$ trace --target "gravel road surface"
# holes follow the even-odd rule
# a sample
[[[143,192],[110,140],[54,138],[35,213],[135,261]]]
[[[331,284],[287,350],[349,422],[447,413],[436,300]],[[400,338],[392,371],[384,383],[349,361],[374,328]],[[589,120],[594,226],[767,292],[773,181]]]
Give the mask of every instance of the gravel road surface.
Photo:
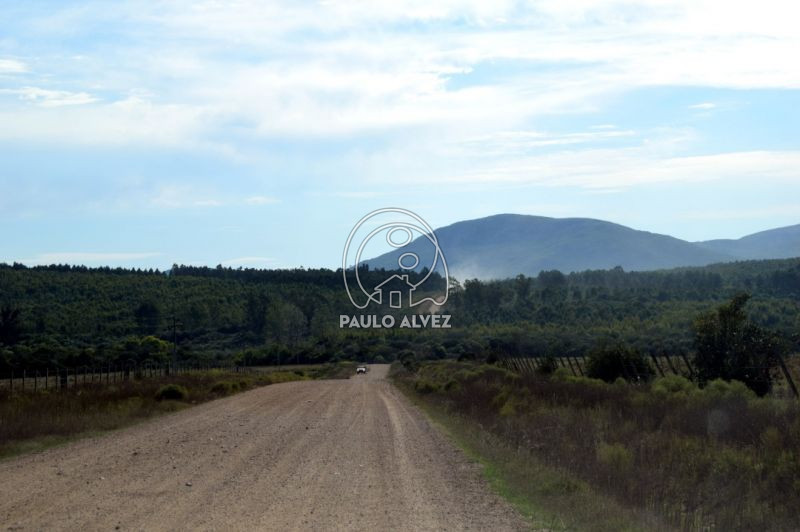
[[[389,366],[375,365],[367,375],[339,381],[305,381],[268,386],[205,404],[99,437],[0,462],[0,522],[6,530],[365,530],[526,530],[526,525],[504,501],[490,492],[478,468],[450,443],[384,378]]]

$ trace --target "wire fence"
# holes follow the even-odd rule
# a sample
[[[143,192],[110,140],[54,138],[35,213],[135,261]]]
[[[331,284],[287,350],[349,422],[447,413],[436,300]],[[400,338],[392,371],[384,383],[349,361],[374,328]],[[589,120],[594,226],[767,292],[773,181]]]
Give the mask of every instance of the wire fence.
[[[0,374],[0,392],[15,393],[46,391],[62,391],[89,385],[109,385],[124,381],[163,377],[174,375],[184,375],[213,370],[220,370],[240,373],[253,371],[253,368],[228,364],[174,363],[158,364],[129,362],[131,363],[71,367],[52,367],[33,369],[18,369]]]
[[[543,356],[523,357],[500,357],[500,363],[507,369],[522,374],[531,374],[539,372],[547,367],[548,371],[553,368],[549,365],[555,362],[556,368],[562,367],[570,371],[573,376],[587,376],[587,360],[585,356],[579,355],[572,356],[548,357]],[[687,355],[659,355],[651,354],[647,360],[653,374],[658,376],[679,375],[693,380],[697,374]],[[782,357],[778,357],[778,367],[772,368],[775,380],[785,382],[789,390],[794,397],[800,399],[800,395],[790,368]],[[624,377],[629,381],[643,381],[647,380],[648,375],[642,375],[639,368],[634,364],[628,364],[623,366]],[[752,370],[761,370],[765,368],[753,367]]]
[[[501,358],[502,365],[510,370],[523,374],[538,372],[545,365],[555,362],[556,367],[562,367],[570,371],[573,376],[585,376],[587,372],[587,360],[583,355],[569,355],[571,356],[549,357],[540,356],[530,357],[505,357]],[[688,358],[684,355],[673,356],[661,355],[651,355],[649,363],[654,373],[660,376],[665,376],[671,374],[684,376],[690,379],[694,377],[695,371]],[[627,380],[638,380],[644,378],[634,364],[623,367]]]

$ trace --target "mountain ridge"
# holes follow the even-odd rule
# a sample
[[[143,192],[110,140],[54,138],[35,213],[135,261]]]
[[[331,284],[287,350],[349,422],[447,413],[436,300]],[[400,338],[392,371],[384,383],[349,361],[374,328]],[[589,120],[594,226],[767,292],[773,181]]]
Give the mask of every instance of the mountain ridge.
[[[504,213],[476,219],[460,221],[434,230],[452,275],[458,278],[508,278],[520,274],[535,275],[544,270],[558,270],[566,272],[613,268],[619,266],[626,270],[643,271],[755,259],[788,258],[800,255],[800,224],[756,233],[741,238],[691,242],[667,235],[634,229],[617,223],[590,218],[554,218],[541,216]],[[395,269],[400,253],[413,252],[420,256],[420,268],[431,263],[432,251],[427,248],[427,239],[419,237],[406,246],[365,261],[372,268]]]

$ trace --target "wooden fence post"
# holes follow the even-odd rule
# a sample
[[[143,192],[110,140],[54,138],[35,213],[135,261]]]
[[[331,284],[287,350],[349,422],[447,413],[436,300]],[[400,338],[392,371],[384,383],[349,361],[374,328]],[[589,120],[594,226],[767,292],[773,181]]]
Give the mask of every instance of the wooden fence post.
[[[584,376],[584,374],[579,362],[578,357],[573,357],[577,369],[580,375],[580,376]]]
[[[694,370],[685,354],[686,353],[681,352],[680,355],[686,366],[689,373],[689,378],[693,380],[694,378],[694,374],[695,374]]]
[[[798,390],[784,361],[782,356],[778,353],[776,355],[780,366],[789,386],[793,393],[796,399],[800,397]]]
[[[664,372],[659,363],[658,360],[657,356],[653,353],[651,352],[650,354],[656,368],[662,377],[666,377],[665,376]]]
[[[578,376],[577,372],[575,370],[569,357],[567,355],[566,359],[570,369],[572,372],[573,376]]]

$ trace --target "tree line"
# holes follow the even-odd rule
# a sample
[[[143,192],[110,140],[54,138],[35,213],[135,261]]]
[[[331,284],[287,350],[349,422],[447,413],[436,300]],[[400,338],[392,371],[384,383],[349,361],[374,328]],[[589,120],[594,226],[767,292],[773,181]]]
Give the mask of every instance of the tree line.
[[[451,279],[450,296],[444,312],[452,315],[452,330],[413,330],[356,331],[339,329],[338,315],[356,313],[344,290],[341,270],[315,269],[266,270],[175,265],[169,271],[51,266],[0,265],[0,370],[37,365],[70,366],[128,360],[233,360],[268,363],[290,360],[309,362],[336,360],[393,360],[401,355],[422,358],[487,358],[498,352],[510,356],[587,355],[601,344],[621,343],[643,353],[695,354],[694,320],[743,292],[753,295],[744,311],[755,326],[770,330],[796,349],[800,327],[800,259],[748,262],[651,272],[626,272],[620,268],[566,274],[556,271],[541,272],[538,276],[492,281]],[[387,271],[359,269],[367,284],[385,278]],[[381,314],[388,310],[373,305],[363,312]],[[444,280],[433,274],[434,285],[442,288]]]

